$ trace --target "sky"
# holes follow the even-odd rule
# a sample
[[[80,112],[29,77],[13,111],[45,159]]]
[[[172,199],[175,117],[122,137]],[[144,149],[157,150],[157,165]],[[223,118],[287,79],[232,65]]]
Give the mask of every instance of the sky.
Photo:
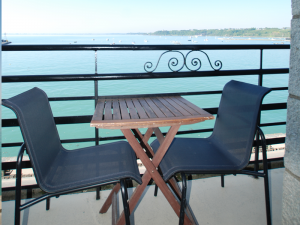
[[[291,15],[291,0],[200,0],[153,0],[149,1],[139,0],[104,0],[2,0],[2,33],[141,33],[154,32],[160,30],[214,29],[235,28],[247,28],[254,27],[258,28],[271,27],[290,27]]]

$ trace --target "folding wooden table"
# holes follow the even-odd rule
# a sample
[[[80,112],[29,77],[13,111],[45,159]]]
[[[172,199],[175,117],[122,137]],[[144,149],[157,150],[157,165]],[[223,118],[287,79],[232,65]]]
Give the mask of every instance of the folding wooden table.
[[[193,124],[207,120],[214,119],[212,115],[183,98],[179,96],[173,96],[161,97],[157,96],[145,97],[137,97],[130,98],[125,98],[119,97],[107,99],[100,99],[97,104],[90,126],[105,129],[120,129],[139,158],[145,166],[146,170],[142,178],[143,183],[137,186],[129,201],[130,214],[132,213],[143,192],[152,178],[160,189],[178,216],[180,212],[180,204],[176,199],[173,192],[181,199],[181,194],[180,189],[177,183],[174,179],[169,180],[169,184],[173,191],[172,192],[162,178],[159,172],[159,164],[168,149],[181,125]],[[102,207],[99,213],[105,213],[111,205],[113,194],[118,192],[121,186],[117,184]],[[155,154],[148,143],[153,131],[160,143],[160,147]],[[185,218],[185,224],[194,224],[193,218],[188,209]],[[158,127],[171,126],[165,137]],[[117,222],[118,225],[125,225],[125,220],[123,212]],[[149,128],[143,136],[139,128]]]

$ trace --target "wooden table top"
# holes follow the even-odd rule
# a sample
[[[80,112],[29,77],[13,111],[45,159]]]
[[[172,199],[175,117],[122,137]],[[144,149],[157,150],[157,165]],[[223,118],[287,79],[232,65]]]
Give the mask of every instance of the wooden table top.
[[[108,129],[130,129],[141,128],[156,127],[191,124],[200,122],[206,120],[214,119],[214,116],[183,98],[179,96],[170,96],[166,97],[148,97],[126,98],[100,99],[97,104],[90,126],[92,127]]]

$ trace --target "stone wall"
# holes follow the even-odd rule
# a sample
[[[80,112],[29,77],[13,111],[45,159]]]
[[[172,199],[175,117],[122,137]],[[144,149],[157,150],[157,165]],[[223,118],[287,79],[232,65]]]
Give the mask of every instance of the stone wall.
[[[292,13],[293,17],[291,23],[291,40],[290,63],[289,86],[289,95],[287,105],[286,147],[286,151],[284,159],[285,167],[283,194],[283,204],[282,219],[284,225],[299,224],[300,218],[300,0],[292,0]]]

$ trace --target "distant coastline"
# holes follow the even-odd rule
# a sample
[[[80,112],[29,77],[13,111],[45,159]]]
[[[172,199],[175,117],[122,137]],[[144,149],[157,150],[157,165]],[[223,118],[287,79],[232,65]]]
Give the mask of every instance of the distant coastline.
[[[165,36],[211,36],[232,37],[269,37],[267,38],[273,37],[290,38],[291,34],[291,32],[290,34],[291,29],[287,27],[285,28],[250,28],[238,29],[234,28],[224,29],[209,29],[199,30],[195,29],[187,30],[176,30],[166,31],[168,30],[157,31],[153,33],[148,34],[150,35]]]

